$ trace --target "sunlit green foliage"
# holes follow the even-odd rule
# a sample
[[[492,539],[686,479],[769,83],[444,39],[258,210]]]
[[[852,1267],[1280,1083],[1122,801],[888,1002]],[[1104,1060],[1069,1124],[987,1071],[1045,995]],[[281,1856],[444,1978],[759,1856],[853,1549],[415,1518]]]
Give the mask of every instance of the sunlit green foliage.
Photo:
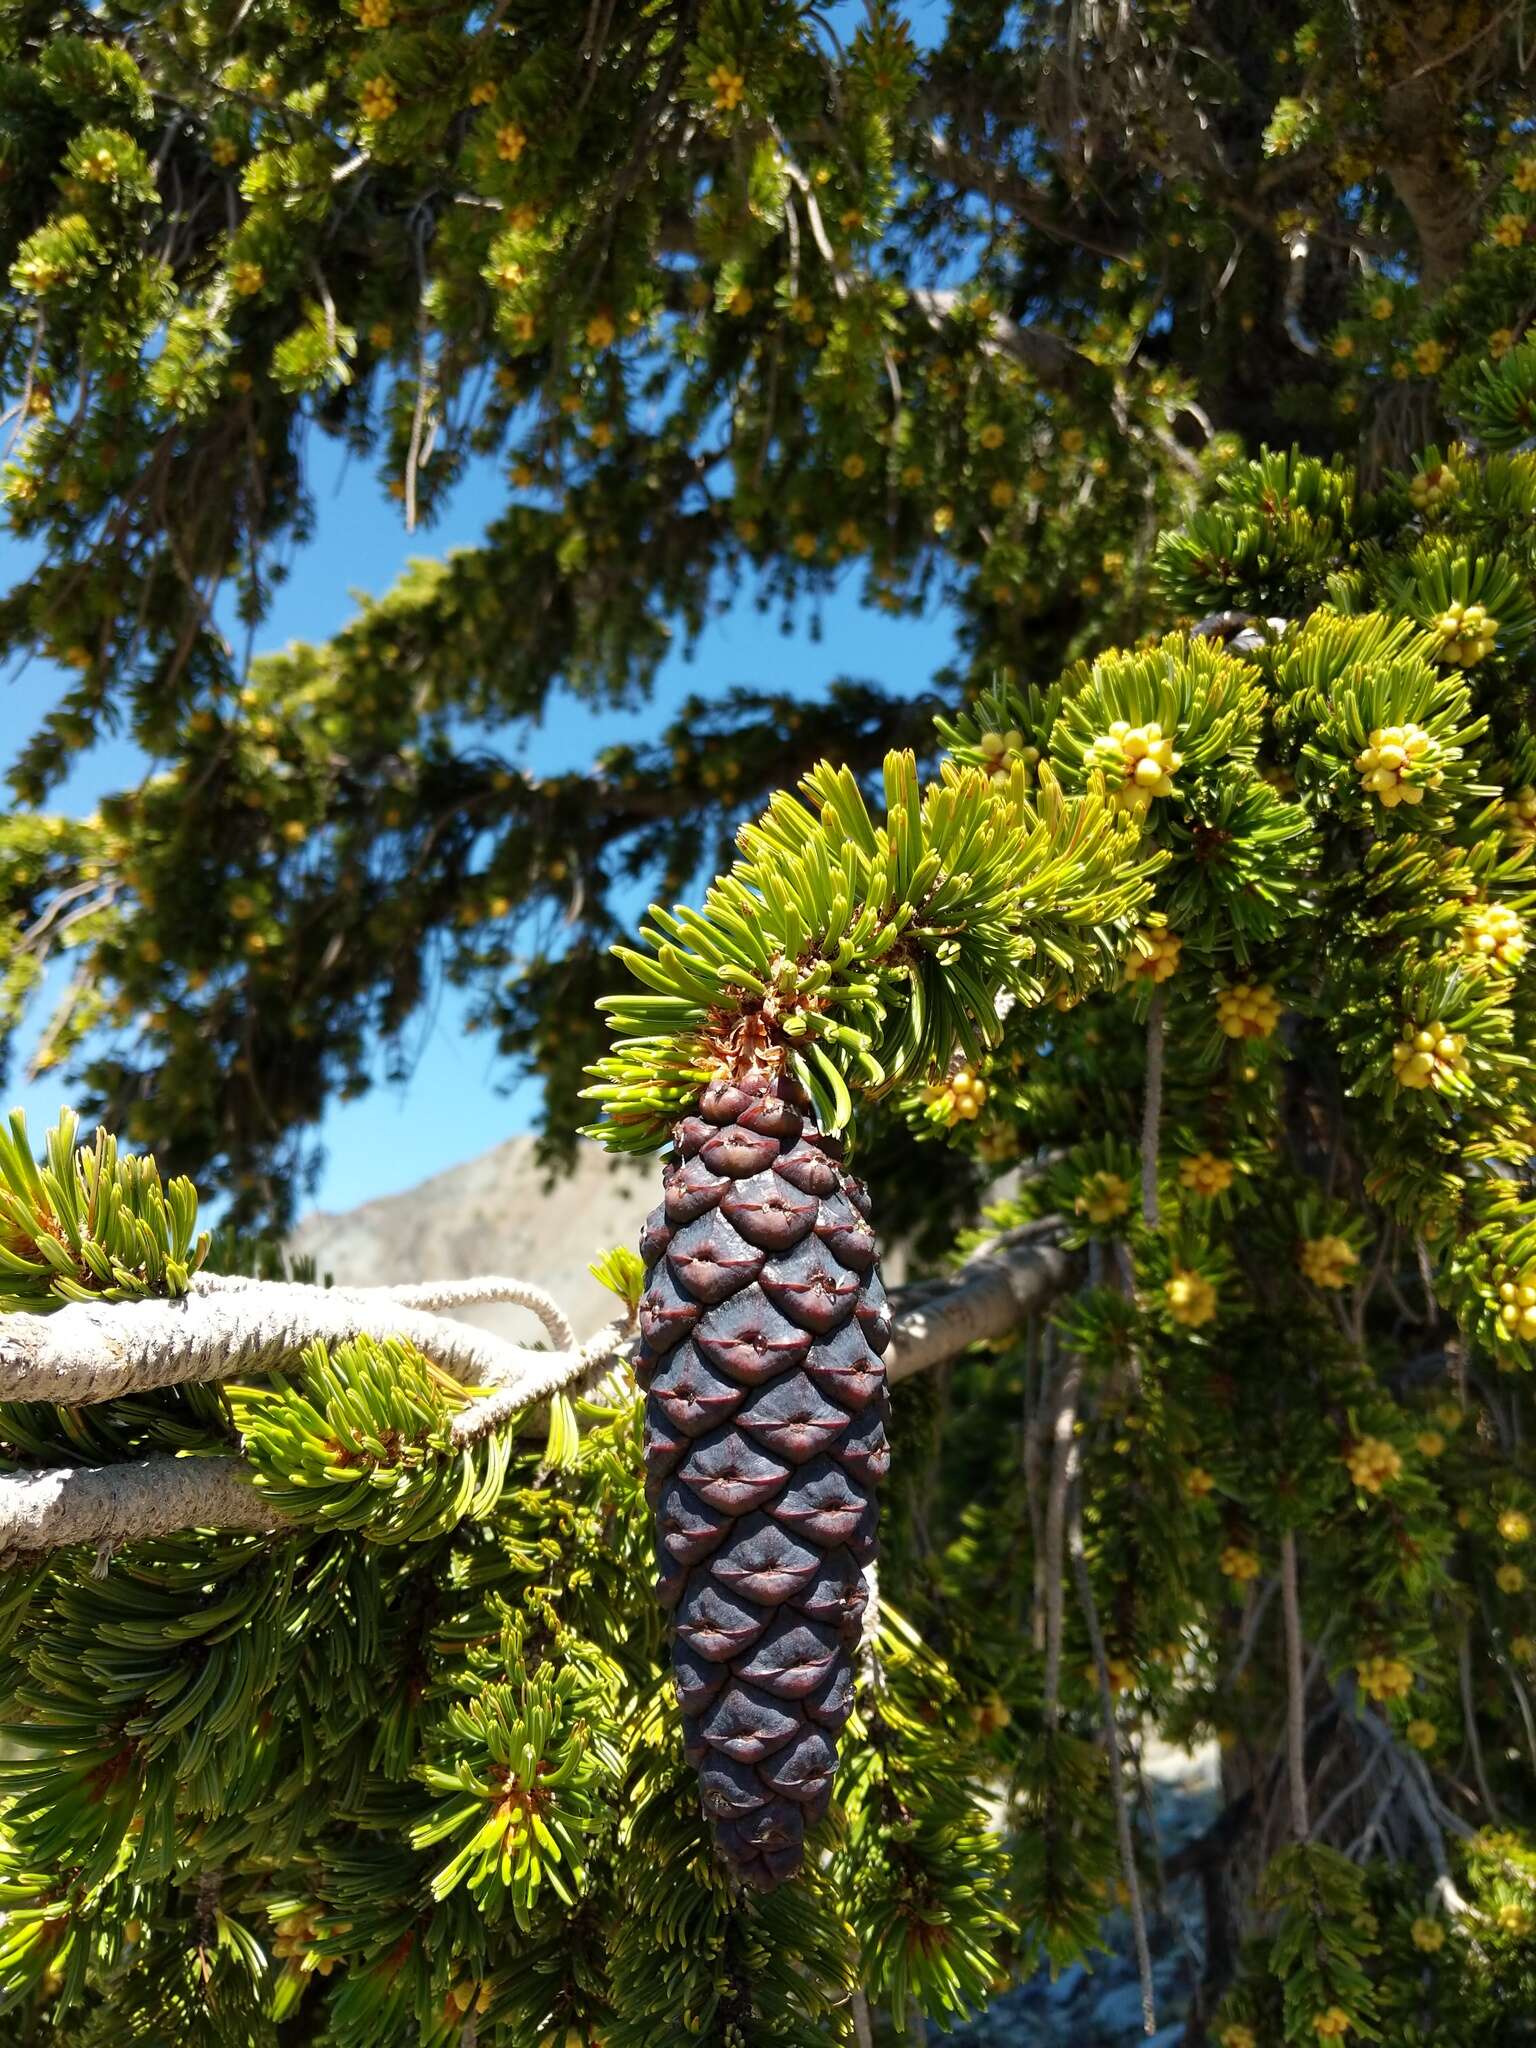
[[[1077,1261],[1068,1293],[1011,1339],[898,1386],[878,1636],[863,1652],[837,1802],[796,1885],[743,1900],[710,1858],[663,1673],[634,1400],[621,1385],[460,1444],[463,1395],[401,1343],[296,1353],[250,1383],[0,1411],[0,1473],[243,1454],[284,1528],[7,1559],[0,1583],[0,2026],[32,2044],[497,2048],[812,2048],[853,2039],[859,1989],[877,2027],[972,2006],[1013,1972],[1082,1955],[1124,1897],[1101,1689],[1131,1749],[1148,1731],[1220,1742],[1226,1799],[1214,1848],[1235,1918],[1206,1928],[1204,2026],[1221,2048],[1313,2048],[1332,2039],[1485,2048],[1536,2009],[1533,1693],[1536,1023],[1528,926],[1536,900],[1536,159],[1525,22],[1467,0],[915,9],[876,0],[856,19],[784,1],[426,10],[402,0],[74,11],[22,0],[0,12],[5,508],[36,564],[0,603],[0,654],[50,659],[65,679],[17,754],[0,835],[0,1029],[8,1053],[49,998],[33,1061],[168,1172],[62,1123],[38,1164],[22,1131],[0,1142],[0,1309],[37,1312],[187,1293],[198,1270],[278,1270],[251,1240],[199,1238],[189,1173],[243,1225],[288,1216],[326,1103],[408,1070],[413,1025],[445,978],[504,1057],[538,1072],[553,1147],[569,1144],[589,1063],[607,1142],[646,1150],[721,1062],[782,1057],[856,1146],[879,1209],[942,1247],[966,1194],[1017,1170],[984,1229],[1060,1236]],[[899,620],[943,596],[959,624],[956,662],[921,703],[864,682],[743,684],[551,776],[527,772],[523,742],[564,691],[590,713],[640,703],[664,660],[744,584],[789,622],[843,589]],[[367,461],[406,522],[429,528],[472,461],[496,465],[508,498],[479,545],[414,565],[325,645],[258,651],[287,554],[312,528],[318,436]],[[148,774],[80,820],[44,810],[72,764],[109,729],[140,746]],[[1289,1842],[1288,1717],[1300,1708],[1312,1840]],[[1291,1543],[1299,1560],[1299,1689],[1276,1580]],[[633,1303],[634,1260],[609,1255],[603,1276]]]

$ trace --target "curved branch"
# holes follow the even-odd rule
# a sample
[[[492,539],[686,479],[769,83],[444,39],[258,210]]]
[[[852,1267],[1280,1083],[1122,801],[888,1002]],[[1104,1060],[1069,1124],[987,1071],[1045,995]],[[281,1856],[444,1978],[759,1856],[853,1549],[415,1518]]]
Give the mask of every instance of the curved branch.
[[[1281,1538],[1281,1585],[1285,1636],[1288,1788],[1291,1825],[1296,1842],[1305,1843],[1311,1839],[1305,1759],[1305,1683],[1302,1664],[1303,1646],[1299,1593],[1299,1579],[1295,1530],[1287,1527]]]
[[[631,1333],[628,1322],[610,1323],[578,1348],[533,1353],[401,1304],[389,1289],[345,1291],[210,1275],[202,1291],[182,1301],[71,1305],[50,1316],[12,1315],[0,1320],[0,1398],[85,1403],[154,1387],[233,1377],[288,1358],[317,1336],[333,1343],[358,1334],[407,1336],[429,1355],[473,1381],[491,1382],[493,1391],[464,1405],[451,1424],[456,1447],[472,1444],[562,1390],[588,1380],[621,1353]],[[0,1476],[0,1559],[78,1543],[117,1544],[191,1528],[267,1532],[288,1526],[254,1489],[239,1458],[160,1456],[102,1467],[72,1467]],[[888,1376],[898,1381],[956,1357],[976,1342],[1005,1336],[1064,1289],[1072,1271],[1070,1257],[1040,1235],[1058,1225],[1052,1218],[998,1240],[945,1281],[897,1289],[892,1294],[893,1342],[886,1361]],[[492,1284],[479,1279],[399,1291],[437,1299]],[[541,1291],[500,1280],[495,1287],[533,1295]]]
[[[629,1321],[607,1325],[578,1350],[539,1355],[538,1363],[516,1381],[500,1387],[466,1406],[453,1420],[452,1437],[457,1446],[471,1445],[523,1410],[544,1401],[573,1383],[586,1378],[615,1357],[626,1344],[633,1329]]]
[[[360,1336],[403,1337],[460,1380],[491,1386],[514,1380],[548,1359],[545,1354],[511,1344],[487,1332],[394,1302],[386,1290],[373,1294],[284,1282],[255,1282],[233,1287],[216,1281],[178,1300],[71,1303],[51,1314],[13,1313],[0,1320],[0,1400],[84,1405],[178,1384],[226,1380],[264,1370],[295,1356],[316,1339],[335,1344]]]
[[[1146,1059],[1141,1144],[1141,1170],[1143,1222],[1154,1231],[1159,1225],[1159,1153],[1164,1071],[1166,990],[1159,986],[1152,994],[1146,1024]]]
[[[1071,390],[1106,375],[1100,366],[1055,332],[1030,325],[1023,325],[1000,313],[993,313],[984,347],[991,353],[1007,355],[1048,384]],[[936,327],[964,302],[961,291],[944,288],[918,288],[909,292],[910,303]]]
[[[935,172],[958,189],[981,193],[1031,228],[1063,244],[1078,247],[1110,262],[1124,262],[1136,252],[1128,245],[1112,243],[1084,231],[1050,210],[1045,196],[1028,175],[1005,157],[985,158],[933,124],[927,129],[925,139]]]
[[[560,1350],[575,1350],[578,1344],[572,1324],[553,1297],[533,1284],[502,1276],[488,1275],[459,1280],[447,1280],[407,1284],[378,1290],[381,1295],[405,1307],[438,1313],[466,1307],[494,1304],[510,1304],[527,1308],[541,1321],[552,1343]],[[352,1291],[374,1293],[372,1288]]]
[[[1320,345],[1303,329],[1301,314],[1306,282],[1306,268],[1309,255],[1309,238],[1305,231],[1298,229],[1285,236],[1289,259],[1284,297],[1283,318],[1284,330],[1294,346],[1309,357],[1318,357],[1321,353]]]
[[[0,1560],[83,1542],[110,1546],[195,1528],[235,1532],[276,1532],[292,1525],[252,1483],[249,1467],[238,1457],[157,1455],[102,1467],[69,1467],[0,1477]],[[478,1401],[467,1404],[454,1419],[450,1433],[455,1449],[469,1446],[570,1383],[588,1377],[614,1357],[628,1338],[627,1324],[608,1324],[577,1351],[535,1355],[537,1367]]]

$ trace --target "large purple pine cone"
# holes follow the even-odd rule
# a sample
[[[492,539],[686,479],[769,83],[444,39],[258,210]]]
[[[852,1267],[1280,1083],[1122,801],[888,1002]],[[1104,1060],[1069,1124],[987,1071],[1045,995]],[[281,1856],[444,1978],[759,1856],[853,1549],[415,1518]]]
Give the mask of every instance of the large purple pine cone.
[[[647,1220],[641,1242],[647,1268],[637,1372],[646,1391],[647,1493],[655,1512],[661,1599],[672,1617],[674,1674],[684,1717],[685,1751],[699,1767],[702,1801],[723,1856],[747,1883],[768,1890],[800,1870],[805,1829],[826,1813],[837,1757],[835,1738],[851,1707],[852,1665],[867,1597],[861,1567],[874,1558],[877,1516],[874,1489],[889,1465],[883,1362],[890,1330],[863,1185],[843,1170],[841,1141],[821,1134],[795,1084],[756,1072],[707,1089],[697,1113],[676,1126],[663,1203]]]

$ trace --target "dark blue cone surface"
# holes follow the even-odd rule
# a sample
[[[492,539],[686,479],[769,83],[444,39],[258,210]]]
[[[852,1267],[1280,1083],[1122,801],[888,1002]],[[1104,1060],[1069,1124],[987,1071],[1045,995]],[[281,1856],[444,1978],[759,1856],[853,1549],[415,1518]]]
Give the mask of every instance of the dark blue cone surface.
[[[891,1336],[865,1189],[843,1170],[841,1142],[822,1135],[793,1084],[756,1073],[709,1088],[697,1113],[677,1125],[663,1202],[648,1219],[640,1243],[647,1267],[637,1374],[646,1392],[647,1491],[655,1513],[661,1597],[669,1612],[686,1743],[721,1855],[746,1882],[766,1891],[800,1870],[805,1830],[825,1814],[852,1692],[852,1664],[867,1599],[862,1569],[875,1556],[875,1488],[889,1465],[883,1356]]]

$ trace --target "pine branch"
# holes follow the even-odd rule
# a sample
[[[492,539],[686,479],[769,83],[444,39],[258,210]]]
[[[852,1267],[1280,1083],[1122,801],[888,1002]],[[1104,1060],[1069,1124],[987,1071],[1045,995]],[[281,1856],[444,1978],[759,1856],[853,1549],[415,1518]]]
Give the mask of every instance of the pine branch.
[[[1346,1680],[1339,1690],[1339,1703],[1350,1718],[1350,1726],[1364,1733],[1380,1752],[1402,1764],[1401,1780],[1409,1808],[1423,1836],[1442,1887],[1451,1886],[1445,1836],[1447,1831],[1464,1842],[1473,1840],[1478,1832],[1441,1801],[1423,1757],[1403,1744],[1390,1724],[1369,1707],[1360,1710],[1352,1681]],[[1447,1901],[1454,1910],[1466,1910],[1452,1889]]]
[[[558,1355],[535,1352],[430,1312],[425,1305],[450,1306],[495,1299],[544,1302],[552,1335],[570,1336],[570,1324],[541,1290],[498,1277],[393,1289],[322,1289],[294,1283],[199,1275],[189,1296],[176,1302],[70,1303],[50,1315],[13,1314],[0,1323],[0,1400],[85,1405],[171,1385],[224,1380],[260,1371],[319,1339],[331,1345],[360,1335],[405,1337],[457,1378],[511,1392],[543,1380]],[[991,1245],[943,1283],[923,1285],[900,1294],[889,1376],[898,1380],[958,1354],[968,1345],[1006,1334],[1065,1284],[1070,1262],[1058,1247],[1038,1241],[1038,1224]],[[593,1362],[571,1344],[558,1370],[569,1380]]]
[[[360,1336],[404,1337],[450,1374],[468,1383],[500,1386],[545,1368],[548,1355],[521,1348],[491,1334],[393,1301],[388,1293],[324,1289],[291,1282],[233,1282],[215,1276],[182,1299],[107,1303],[70,1303],[49,1315],[17,1313],[0,1320],[0,1400],[84,1405],[163,1387],[244,1377],[295,1356],[316,1339],[332,1345]]]
[[[1145,2034],[1156,2033],[1155,1986],[1128,1805],[1125,1794],[1122,1752],[1105,1646],[1085,1551],[1080,1510],[1074,1500],[1067,1539],[1075,1582],[1097,1677],[1119,1851],[1133,1933]]]
[[[1072,1259],[1048,1238],[1060,1225],[1051,1217],[1002,1236],[966,1261],[952,1278],[940,1283],[920,1283],[894,1291],[892,1298],[894,1335],[886,1363],[887,1377],[892,1383],[951,1359],[973,1344],[1004,1336],[1048,1304],[1069,1283]]]
[[[49,1316],[15,1314],[0,1320],[0,1398],[85,1403],[164,1386],[237,1377],[290,1357],[317,1338],[331,1345],[359,1335],[402,1336],[467,1382],[492,1383],[493,1391],[461,1408],[451,1425],[454,1445],[466,1448],[550,1396],[589,1378],[618,1355],[629,1335],[628,1323],[610,1323],[579,1347],[533,1352],[402,1304],[402,1299],[455,1303],[491,1299],[542,1300],[563,1323],[559,1310],[541,1290],[509,1279],[485,1279],[350,1291],[201,1275],[196,1293],[182,1301],[70,1305]],[[81,1542],[116,1544],[188,1528],[271,1530],[284,1522],[251,1488],[237,1459],[159,1457],[118,1465],[0,1476],[0,1557]],[[1007,1335],[1065,1286],[1072,1263],[1055,1245],[1038,1241],[1038,1224],[997,1241],[946,1282],[894,1290],[890,1378],[903,1379],[957,1356],[974,1343]]]
[[[1064,1551],[1068,1499],[1076,1476],[1080,1447],[1076,1428],[1078,1396],[1082,1377],[1081,1362],[1072,1358],[1062,1378],[1053,1427],[1053,1462],[1045,1519],[1045,1667],[1043,1683],[1043,1721],[1048,1734],[1055,1731],[1059,1716],[1059,1694],[1063,1631]]]
[[[284,1528],[288,1521],[252,1487],[244,1461],[228,1457],[186,1458],[158,1456],[106,1467],[75,1467],[0,1477],[0,1558],[84,1542],[113,1545],[193,1528],[262,1532]],[[450,1433],[455,1448],[468,1448],[498,1427],[614,1358],[630,1334],[628,1323],[612,1323],[574,1351],[533,1354],[533,1368],[479,1401],[468,1403],[454,1418]]]
[[[456,1445],[463,1447],[480,1440],[518,1412],[549,1398],[615,1357],[630,1336],[632,1326],[627,1322],[607,1325],[578,1350],[540,1355],[540,1365],[464,1408],[454,1419],[451,1434]]]
[[[570,1321],[554,1298],[534,1284],[503,1276],[489,1275],[464,1279],[414,1283],[377,1289],[348,1290],[383,1296],[406,1308],[441,1313],[467,1307],[506,1303],[525,1307],[540,1319],[552,1343],[562,1350],[574,1350],[578,1343]]]
[[[1304,1745],[1305,1709],[1297,1555],[1294,1529],[1285,1529],[1281,1539],[1281,1586],[1283,1603],[1287,1684],[1287,1759],[1290,1811],[1293,1832],[1298,1842],[1306,1842],[1310,1837]]]
[[[1503,1817],[1488,1780],[1478,1728],[1471,1663],[1470,1627],[1463,1627],[1458,1645],[1458,1680],[1467,1737],[1477,1788],[1490,1821],[1495,1825],[1500,1824]]]
[[[1146,1025],[1146,1057],[1141,1144],[1141,1167],[1143,1220],[1149,1229],[1157,1229],[1159,1221],[1158,1176],[1164,1066],[1166,991],[1160,987],[1152,994]]]
[[[1068,390],[1077,389],[1104,375],[1100,367],[1056,333],[1031,325],[1023,325],[1000,313],[993,314],[984,348],[990,352],[1008,356],[1049,385]],[[963,293],[949,288],[918,288],[909,293],[912,305],[937,327],[963,304]]]
[[[254,1487],[243,1459],[222,1456],[189,1458],[159,1455],[102,1467],[70,1467],[0,1477],[0,1567],[19,1557],[82,1542],[110,1547],[196,1528],[261,1534],[284,1527],[286,1519]]]
[[[1051,210],[1045,197],[1028,175],[1004,157],[983,157],[934,124],[927,129],[925,140],[936,172],[958,189],[981,193],[1033,229],[1058,242],[1085,250],[1110,262],[1125,262],[1136,253],[1131,246],[1088,233]]]

